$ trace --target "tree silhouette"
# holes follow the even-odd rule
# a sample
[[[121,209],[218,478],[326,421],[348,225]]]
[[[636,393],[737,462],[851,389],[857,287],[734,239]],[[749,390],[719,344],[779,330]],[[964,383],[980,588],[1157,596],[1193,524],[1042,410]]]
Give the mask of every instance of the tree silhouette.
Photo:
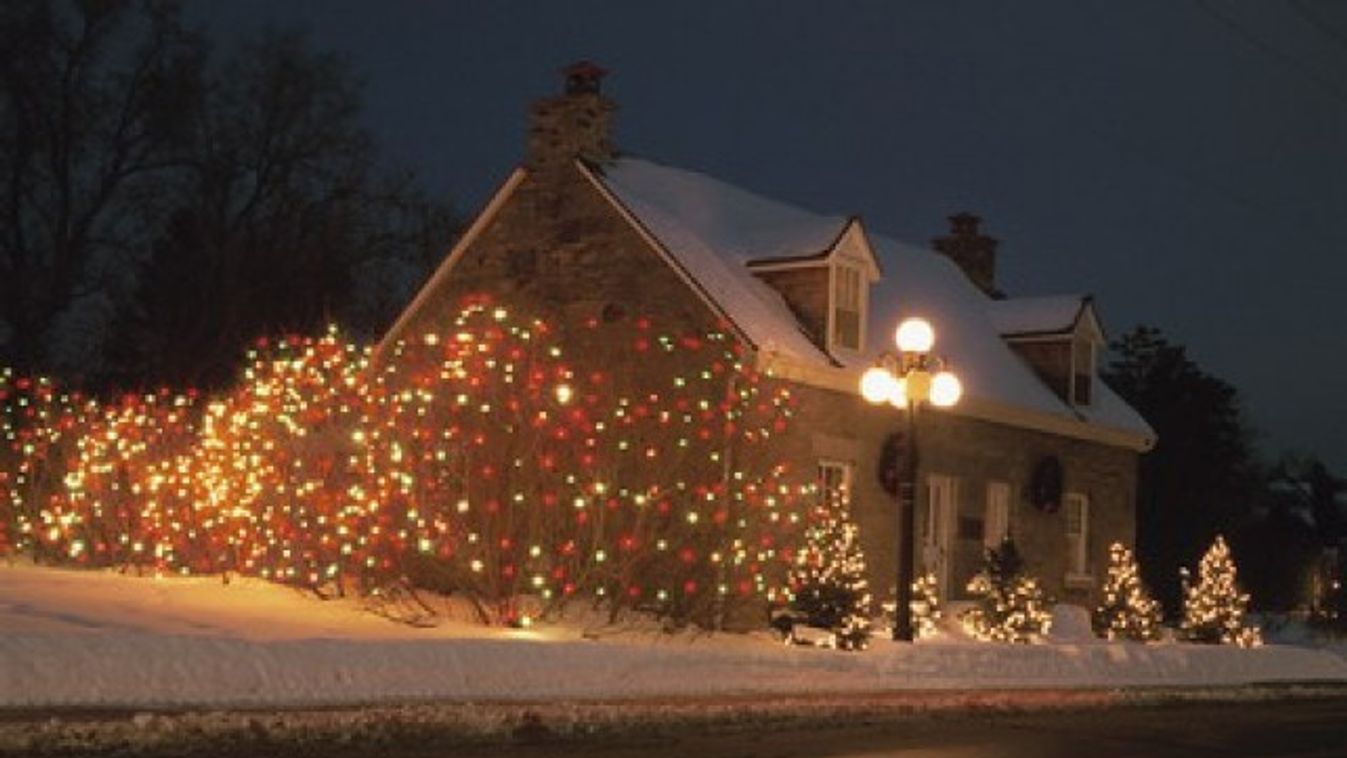
[[[1143,577],[1171,617],[1179,611],[1180,589],[1177,580],[1179,568],[1199,554],[1217,533],[1231,529],[1247,515],[1263,489],[1236,388],[1204,371],[1188,357],[1185,348],[1170,343],[1157,328],[1140,326],[1112,343],[1113,358],[1102,377],[1147,420],[1159,437],[1155,448],[1141,458],[1138,485],[1137,549]]]

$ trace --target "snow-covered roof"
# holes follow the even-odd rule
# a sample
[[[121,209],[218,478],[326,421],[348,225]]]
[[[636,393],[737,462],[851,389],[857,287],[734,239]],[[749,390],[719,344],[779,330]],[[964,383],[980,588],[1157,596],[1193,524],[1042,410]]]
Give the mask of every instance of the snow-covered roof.
[[[635,158],[622,158],[595,172],[605,187],[668,251],[758,349],[819,367],[840,366],[857,369],[870,365],[889,342],[887,336],[904,317],[921,315],[937,327],[937,350],[959,372],[967,397],[1075,421],[1083,421],[1150,438],[1154,433],[1140,416],[1101,381],[1089,406],[1072,407],[1049,389],[1003,341],[1001,325],[992,317],[992,301],[974,286],[948,257],[871,232],[868,238],[885,274],[871,289],[868,326],[870,348],[860,355],[828,355],[810,340],[780,294],[750,273],[747,265],[751,260],[808,255],[827,248],[849,222],[846,216],[817,214],[762,197],[708,176]],[[1056,298],[1025,299],[1025,318],[1055,315],[1045,303],[1030,309],[1031,299],[1049,303]],[[1073,320],[1082,303],[1076,297]]]
[[[1025,297],[1002,300],[990,300],[986,306],[988,315],[993,325],[1001,335],[1048,334],[1063,333],[1073,329],[1083,309],[1088,305],[1090,298],[1084,295],[1053,295],[1055,296]]]

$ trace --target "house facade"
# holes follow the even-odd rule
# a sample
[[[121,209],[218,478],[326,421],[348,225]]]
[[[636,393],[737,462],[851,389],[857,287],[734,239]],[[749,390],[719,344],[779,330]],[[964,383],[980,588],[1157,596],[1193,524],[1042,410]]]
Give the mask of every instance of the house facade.
[[[904,426],[902,411],[866,404],[857,391],[860,373],[892,346],[893,329],[904,316],[921,315],[933,323],[938,336],[936,350],[959,372],[966,392],[957,407],[918,413],[917,570],[935,573],[944,598],[958,598],[981,565],[985,548],[1013,535],[1028,567],[1060,602],[1090,603],[1104,574],[1111,542],[1134,543],[1137,457],[1154,443],[1153,433],[1141,418],[1097,378],[1106,338],[1090,297],[1006,298],[995,286],[996,241],[982,233],[976,216],[952,216],[950,232],[923,249],[874,233],[858,218],[820,215],[765,198],[710,177],[619,154],[609,136],[615,106],[601,91],[602,70],[580,63],[566,71],[565,92],[534,104],[525,160],[503,183],[385,337],[384,344],[417,335],[453,313],[463,297],[480,294],[563,325],[650,315],[694,332],[723,328],[739,341],[756,367],[789,383],[799,404],[791,431],[774,444],[795,469],[814,475],[827,496],[849,500],[878,596],[892,593],[900,535],[891,478],[893,438]],[[637,365],[608,369],[640,373]]]

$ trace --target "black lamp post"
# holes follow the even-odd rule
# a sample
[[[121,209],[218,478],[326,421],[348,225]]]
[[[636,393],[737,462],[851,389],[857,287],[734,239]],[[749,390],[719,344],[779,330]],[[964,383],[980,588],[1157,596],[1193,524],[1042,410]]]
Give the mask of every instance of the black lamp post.
[[[860,385],[861,395],[873,404],[889,403],[904,411],[905,432],[902,436],[898,511],[896,589],[893,637],[894,641],[912,641],[914,637],[911,610],[912,585],[914,581],[916,544],[915,527],[916,492],[918,464],[917,415],[922,403],[929,402],[936,407],[948,407],[957,403],[962,393],[961,383],[954,373],[944,369],[942,360],[931,355],[935,337],[930,323],[920,318],[908,318],[899,325],[895,337],[898,354],[885,353],[876,365],[863,374]]]

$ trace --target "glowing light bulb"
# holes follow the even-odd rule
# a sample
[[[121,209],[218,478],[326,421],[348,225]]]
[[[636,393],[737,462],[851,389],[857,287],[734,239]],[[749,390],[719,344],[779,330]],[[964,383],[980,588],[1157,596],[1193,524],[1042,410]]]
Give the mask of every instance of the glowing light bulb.
[[[876,366],[868,369],[863,373],[860,384],[860,390],[862,395],[868,402],[876,404],[888,401],[894,390],[893,386],[897,381],[891,373],[883,367]]]
[[[568,404],[573,399],[573,390],[568,384],[558,384],[555,389],[555,396],[558,403],[562,405]]]
[[[931,381],[930,396],[931,403],[938,407],[950,407],[958,403],[962,395],[962,386],[960,381],[954,373],[947,371],[940,371],[934,375]]]
[[[906,378],[896,378],[889,389],[889,393],[886,399],[893,407],[901,409],[906,409],[909,397],[908,392],[908,383]]]
[[[934,345],[935,337],[933,328],[929,322],[922,318],[912,317],[901,322],[895,334],[895,341],[898,349],[904,352],[917,353],[929,352]]]

